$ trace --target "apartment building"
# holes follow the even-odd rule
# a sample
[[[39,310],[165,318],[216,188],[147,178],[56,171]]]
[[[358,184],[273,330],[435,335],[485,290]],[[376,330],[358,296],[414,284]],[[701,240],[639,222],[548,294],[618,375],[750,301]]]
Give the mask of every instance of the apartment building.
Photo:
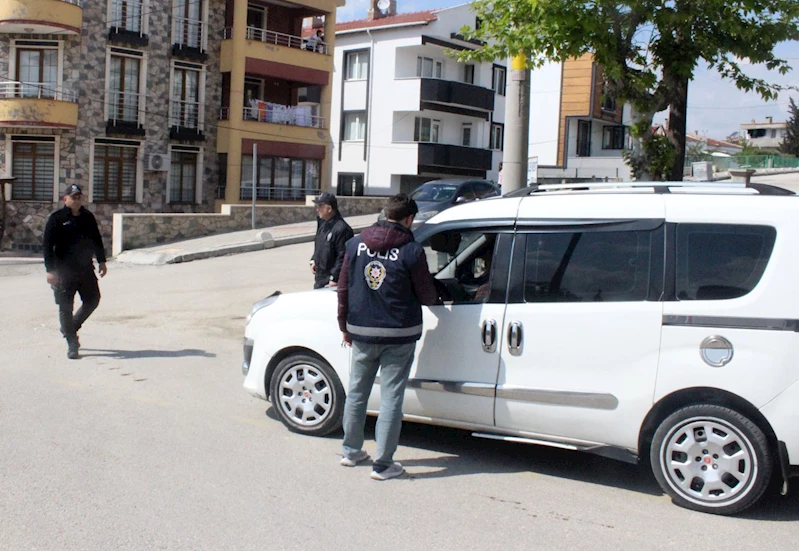
[[[749,123],[741,124],[740,127],[744,136],[751,145],[765,149],[777,150],[779,148],[787,134],[787,122],[774,122],[772,117],[765,117],[765,122],[758,122],[754,120]]]
[[[22,0],[0,1],[0,178],[14,178],[3,189],[6,201],[3,247],[38,250],[47,215],[57,208],[62,190],[72,182],[81,185],[110,247],[113,213],[196,213],[220,211],[222,203],[251,202],[254,187],[258,203],[305,200],[305,193],[316,193],[330,178],[329,118],[333,64],[332,49],[321,36],[309,41],[301,37],[304,18],[313,18],[329,38],[334,36],[335,11],[345,0]]]
[[[212,211],[218,177],[216,144],[217,110],[221,100],[222,80],[219,68],[219,51],[225,11],[223,0],[5,0],[0,3],[0,173],[15,179],[5,186],[6,210],[4,247],[38,250],[47,214],[56,209],[64,187],[74,183],[80,185],[110,247],[113,212],[201,212]]]
[[[334,37],[336,8],[344,5],[344,0],[300,0],[293,2],[278,0],[227,0],[227,5],[221,49],[222,100],[220,114],[218,149],[221,165],[227,167],[221,176],[217,205],[252,201],[254,192],[256,202],[305,201],[305,194],[317,194],[330,180],[330,109],[332,92],[333,52],[330,43]],[[303,20],[313,21],[315,38],[303,37]]]
[[[606,95],[602,70],[589,53],[579,58],[560,63],[549,63],[531,72],[529,155],[532,166],[537,167],[530,179],[543,183],[558,182],[563,179],[574,181],[598,179],[629,179],[631,175],[630,167],[624,162],[623,153],[629,146],[629,106],[619,104]]]
[[[396,0],[372,0],[366,19],[337,24],[335,29],[334,74],[331,126],[334,138],[333,180],[337,193],[343,195],[384,195],[410,191],[423,182],[438,178],[476,177],[496,180],[503,150],[505,99],[507,72],[505,63],[460,63],[448,53],[481,47],[458,34],[462,27],[476,25],[476,18],[469,5],[411,13],[397,13]]]

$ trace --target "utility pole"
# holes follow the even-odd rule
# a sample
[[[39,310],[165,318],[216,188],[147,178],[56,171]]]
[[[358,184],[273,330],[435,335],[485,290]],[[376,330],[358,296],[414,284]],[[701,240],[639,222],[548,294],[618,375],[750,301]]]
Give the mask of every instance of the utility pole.
[[[502,193],[504,194],[527,186],[527,172],[529,129],[530,72],[527,66],[527,55],[519,54],[509,60],[510,72],[510,77],[506,92],[505,123],[504,149],[503,154]]]

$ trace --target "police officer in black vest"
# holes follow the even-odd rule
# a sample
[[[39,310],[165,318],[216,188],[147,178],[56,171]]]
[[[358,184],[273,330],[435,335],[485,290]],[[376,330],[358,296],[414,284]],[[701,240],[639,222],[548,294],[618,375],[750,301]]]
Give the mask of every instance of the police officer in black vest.
[[[329,286],[335,286],[338,282],[344,256],[346,242],[354,236],[353,231],[338,211],[337,199],[333,194],[325,192],[312,201],[316,206],[318,221],[314,252],[310,264],[315,277],[314,289]]]
[[[52,287],[59,310],[61,332],[68,344],[68,358],[76,360],[79,356],[78,331],[100,302],[100,292],[94,270],[93,260],[96,256],[100,278],[107,274],[106,258],[101,235],[94,215],[82,205],[83,196],[80,186],[72,184],[68,187],[63,198],[65,206],[51,214],[46,224],[43,241],[45,267],[47,272],[47,281]],[[76,293],[80,295],[82,305],[73,316],[74,298]]]
[[[377,449],[371,477],[376,480],[385,480],[401,475],[404,471],[402,465],[393,461],[400,434],[404,394],[414,356],[416,344],[422,334],[422,306],[440,303],[423,247],[415,241],[410,229],[418,209],[414,200],[403,194],[390,197],[385,208],[386,220],[378,222],[348,242],[338,287],[338,320],[344,342],[352,346],[350,384],[345,404],[343,424],[344,434],[341,465],[353,466],[367,459],[369,455],[362,449],[367,402],[379,367],[381,408],[376,426]]]

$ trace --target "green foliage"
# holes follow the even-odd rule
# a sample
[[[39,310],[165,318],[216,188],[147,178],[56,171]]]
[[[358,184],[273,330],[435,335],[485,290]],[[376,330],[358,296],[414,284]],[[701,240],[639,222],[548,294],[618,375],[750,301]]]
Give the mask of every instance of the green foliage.
[[[795,88],[774,84],[746,75],[741,68],[744,63],[758,64],[784,74],[791,70],[788,61],[775,56],[774,48],[778,43],[799,38],[799,3],[795,0],[595,0],[585,1],[563,0],[477,0],[471,5],[481,21],[480,29],[463,28],[460,32],[467,37],[484,41],[486,45],[482,49],[460,52],[460,60],[490,60],[525,53],[533,69],[548,61],[562,61],[590,53],[602,67],[608,80],[610,94],[617,100],[632,104],[644,119],[635,122],[651,125],[651,116],[667,108],[677,93],[679,84],[692,77],[697,66],[703,62],[743,90],[755,92],[766,100],[776,98],[781,91]],[[641,151],[660,152],[661,145]]]
[[[706,159],[709,153],[706,149],[705,143],[701,142],[687,144],[685,158],[687,163],[697,162],[702,161]]]
[[[790,100],[790,115],[786,130],[786,135],[780,145],[780,152],[784,154],[798,156],[799,158],[799,108],[792,97]]]
[[[671,168],[674,164],[676,156],[675,150],[666,136],[652,135],[643,140],[643,155],[637,156],[631,154],[625,151],[624,156],[626,160],[631,167],[635,178],[656,181],[668,181],[671,173]]]

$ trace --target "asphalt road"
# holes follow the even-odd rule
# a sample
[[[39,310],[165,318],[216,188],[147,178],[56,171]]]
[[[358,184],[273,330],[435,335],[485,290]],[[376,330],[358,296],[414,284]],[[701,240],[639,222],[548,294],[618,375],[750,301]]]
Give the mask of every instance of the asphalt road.
[[[310,438],[286,432],[265,403],[244,393],[240,371],[242,326],[250,304],[277,289],[288,291],[311,287],[308,263],[311,243],[163,267],[109,265],[109,274],[101,283],[103,302],[81,333],[83,359],[67,361],[65,344],[58,334],[56,309],[40,261],[0,258],[0,388],[0,550],[119,550],[494,549],[704,549],[724,547],[739,549],[796,549],[799,491],[784,498],[773,495],[737,519],[692,513],[670,504],[646,469],[580,453],[476,439],[461,431],[405,424],[397,457],[408,469],[406,477],[381,483],[370,480],[368,467],[348,469],[339,466],[340,437]]]

